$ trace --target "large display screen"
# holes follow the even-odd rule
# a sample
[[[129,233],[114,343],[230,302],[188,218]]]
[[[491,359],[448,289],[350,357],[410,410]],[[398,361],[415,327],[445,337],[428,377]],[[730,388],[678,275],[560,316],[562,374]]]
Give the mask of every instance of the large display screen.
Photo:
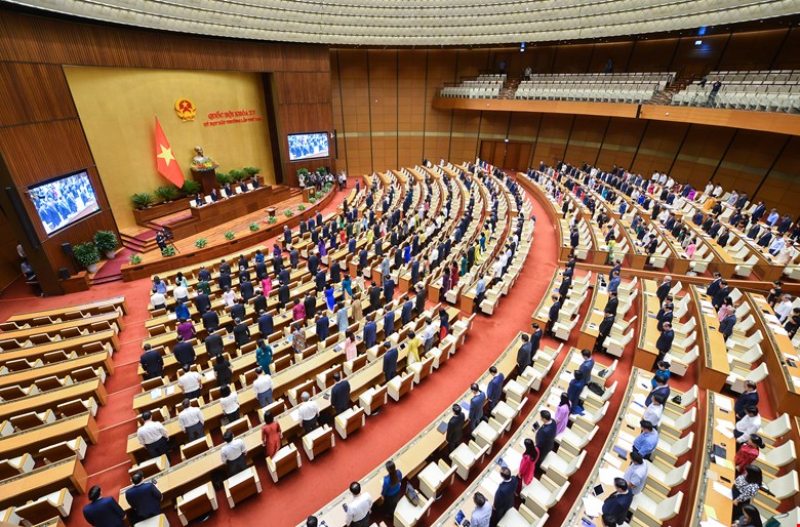
[[[88,174],[85,170],[70,174],[30,187],[28,193],[37,211],[45,230],[48,235],[73,223],[99,210],[99,206]]]
[[[324,132],[318,132],[316,133],[310,133],[294,134],[288,135],[289,155],[290,161],[329,157],[329,141],[328,134]]]

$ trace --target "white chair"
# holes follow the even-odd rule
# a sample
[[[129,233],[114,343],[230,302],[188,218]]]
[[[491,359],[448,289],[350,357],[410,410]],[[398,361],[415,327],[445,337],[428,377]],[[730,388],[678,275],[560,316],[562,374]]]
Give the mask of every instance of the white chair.
[[[665,497],[646,487],[643,491],[634,497],[634,501],[631,507],[636,509],[634,515],[645,518],[645,522],[650,525],[660,525],[676,516],[679,512],[683,497],[683,492],[677,492],[674,496]]]
[[[503,426],[495,419],[490,417],[488,421],[481,421],[472,433],[472,435],[476,442],[481,446],[486,446],[490,450],[504,430]]]
[[[662,494],[668,494],[672,489],[685,482],[688,476],[691,466],[691,461],[686,461],[683,465],[676,467],[656,458],[653,462],[649,463],[648,468],[648,475],[647,486],[651,486],[656,490]]]
[[[433,498],[424,499],[424,496],[420,496],[420,503],[416,506],[411,503],[406,496],[403,496],[395,509],[393,518],[395,527],[414,527],[425,516],[429,514],[430,508],[434,502]]]
[[[784,413],[779,416],[772,421],[766,422],[762,419],[762,426],[759,432],[759,434],[767,445],[775,446],[776,442],[791,431],[791,422],[788,414]]]
[[[497,527],[543,527],[549,518],[549,515],[546,513],[541,516],[537,515],[523,504],[517,509],[511,507],[499,522]]]
[[[610,335],[606,339],[603,344],[606,350],[606,352],[615,357],[621,357],[625,348],[633,338],[634,334],[634,330],[632,327],[631,330],[620,339]]]
[[[562,484],[568,481],[570,476],[576,472],[582,464],[587,454],[585,450],[581,451],[579,455],[573,455],[565,449],[559,449],[558,452],[552,452],[546,456],[540,466],[552,480],[557,483]]]
[[[792,439],[781,445],[768,450],[765,448],[761,455],[756,459],[755,464],[759,466],[764,471],[775,477],[781,468],[796,461],[796,455],[795,444]]]
[[[667,463],[673,465],[677,465],[677,460],[691,449],[694,443],[694,432],[690,431],[687,435],[678,439],[673,439],[665,435],[659,437],[659,442],[656,450],[654,454],[654,459],[662,459]]]
[[[449,466],[443,460],[439,460],[438,463],[430,463],[418,474],[418,478],[421,492],[429,498],[436,499],[442,492],[445,487],[453,483],[456,471],[456,466]]]
[[[542,516],[563,497],[569,485],[568,481],[560,485],[556,483],[546,475],[539,478],[534,478],[529,485],[525,486],[522,490],[521,495],[525,501],[525,505],[533,511],[536,515]]]

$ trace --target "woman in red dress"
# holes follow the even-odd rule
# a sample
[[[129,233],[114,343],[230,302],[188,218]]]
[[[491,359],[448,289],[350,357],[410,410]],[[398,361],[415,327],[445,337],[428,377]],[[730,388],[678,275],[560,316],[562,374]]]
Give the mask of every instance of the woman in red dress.
[[[271,458],[281,447],[282,432],[278,423],[274,421],[274,417],[269,412],[265,412],[264,417],[264,424],[262,427],[262,443],[266,450],[266,455]]]
[[[539,455],[539,451],[532,439],[528,438],[524,440],[525,452],[522,457],[519,469],[520,489],[530,484],[533,479],[536,465]]]
[[[735,456],[735,464],[737,473],[744,474],[745,470],[745,467],[755,462],[759,455],[760,449],[764,447],[764,443],[760,436],[752,434],[746,442],[741,447]]]

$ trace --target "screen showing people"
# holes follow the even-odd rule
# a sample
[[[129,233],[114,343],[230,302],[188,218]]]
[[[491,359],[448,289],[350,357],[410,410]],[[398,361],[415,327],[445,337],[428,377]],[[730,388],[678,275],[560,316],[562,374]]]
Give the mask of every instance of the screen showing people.
[[[29,188],[29,194],[47,234],[50,234],[100,209],[88,173],[83,171],[71,174],[43,184]]]
[[[324,132],[316,133],[293,134],[288,136],[290,161],[327,157],[329,156],[329,141],[328,134]]]

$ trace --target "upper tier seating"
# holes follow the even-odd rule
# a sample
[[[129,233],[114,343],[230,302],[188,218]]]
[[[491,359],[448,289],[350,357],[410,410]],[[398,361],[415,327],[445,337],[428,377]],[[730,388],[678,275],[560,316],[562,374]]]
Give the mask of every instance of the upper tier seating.
[[[580,100],[600,102],[622,102],[639,103],[649,100],[656,92],[665,88],[675,77],[675,73],[626,73],[556,74],[534,75],[519,85],[515,94],[515,99],[564,100]]]
[[[672,104],[681,105],[785,112],[795,112],[800,110],[800,70],[760,70],[758,71],[713,71],[702,81],[697,81],[689,85],[686,90],[676,93],[672,100]],[[714,86],[717,81],[721,83],[717,94],[713,93]]]
[[[473,80],[465,80],[456,86],[449,86],[442,88],[440,93],[442,97],[477,98],[494,98],[499,97],[506,78],[506,74],[484,74]]]

